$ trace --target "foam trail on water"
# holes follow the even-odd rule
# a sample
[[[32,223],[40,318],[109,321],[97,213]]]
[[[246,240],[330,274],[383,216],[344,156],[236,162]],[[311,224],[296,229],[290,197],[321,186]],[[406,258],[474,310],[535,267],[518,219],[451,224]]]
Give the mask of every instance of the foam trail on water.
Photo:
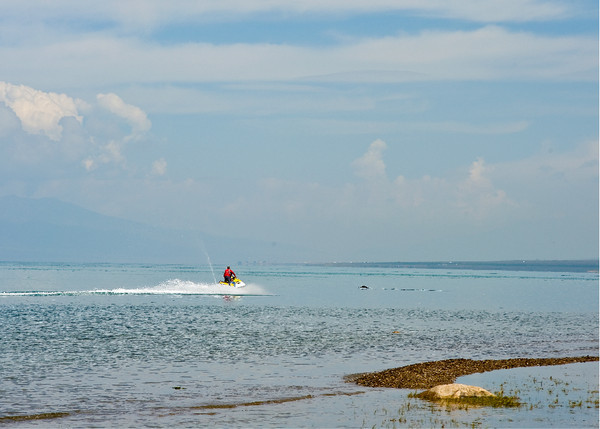
[[[190,281],[177,279],[172,279],[155,286],[142,287],[138,288],[127,288],[99,289],[83,291],[26,291],[0,292],[0,297],[15,296],[34,296],[89,295],[178,295],[233,295],[237,296],[246,295],[250,296],[263,295],[271,295],[260,286],[252,283],[241,288],[233,287],[226,285],[206,283],[198,283]]]
[[[7,296],[48,296],[69,295],[80,294],[83,292],[78,292],[56,291],[22,291],[24,292],[18,291],[12,292],[0,292],[0,297]]]
[[[233,287],[226,285],[206,283],[198,283],[191,281],[176,279],[172,279],[155,286],[130,289],[124,288],[119,288],[108,290],[98,290],[94,292],[99,293],[130,294],[162,294],[166,295],[170,294],[183,295],[269,295],[259,285],[248,285],[242,288]]]

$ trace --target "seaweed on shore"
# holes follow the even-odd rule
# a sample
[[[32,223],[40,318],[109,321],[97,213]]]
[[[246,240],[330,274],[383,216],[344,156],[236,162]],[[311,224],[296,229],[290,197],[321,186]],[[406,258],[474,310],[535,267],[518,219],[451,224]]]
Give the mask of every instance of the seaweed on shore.
[[[54,419],[66,417],[72,413],[66,412],[46,412],[48,413],[43,413],[27,415],[16,415],[0,416],[0,422],[5,421],[20,421],[41,420]]]

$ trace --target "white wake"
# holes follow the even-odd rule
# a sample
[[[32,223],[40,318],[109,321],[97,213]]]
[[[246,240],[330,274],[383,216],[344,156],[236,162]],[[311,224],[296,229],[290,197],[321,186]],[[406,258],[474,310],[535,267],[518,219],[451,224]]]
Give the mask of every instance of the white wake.
[[[104,289],[99,289],[94,291],[95,293],[122,294],[146,294],[167,295],[171,294],[178,295],[270,295],[263,288],[255,284],[248,284],[244,287],[239,288],[226,285],[207,283],[198,283],[191,281],[176,279],[170,279],[156,286],[143,287],[130,289],[126,288]]]
[[[198,283],[191,281],[176,279],[172,279],[155,286],[151,286],[134,288],[123,288],[84,290],[60,291],[14,291],[0,292],[0,297],[21,296],[64,296],[87,295],[207,295],[230,296],[265,296],[272,295],[257,284],[248,284],[241,288],[218,284],[210,283]]]

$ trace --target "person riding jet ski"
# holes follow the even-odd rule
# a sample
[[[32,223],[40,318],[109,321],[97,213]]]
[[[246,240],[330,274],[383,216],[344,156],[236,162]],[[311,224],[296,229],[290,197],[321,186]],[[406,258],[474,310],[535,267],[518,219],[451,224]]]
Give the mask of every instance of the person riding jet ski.
[[[224,282],[231,284],[232,280],[236,278],[236,276],[232,269],[228,265],[227,268],[224,273]]]

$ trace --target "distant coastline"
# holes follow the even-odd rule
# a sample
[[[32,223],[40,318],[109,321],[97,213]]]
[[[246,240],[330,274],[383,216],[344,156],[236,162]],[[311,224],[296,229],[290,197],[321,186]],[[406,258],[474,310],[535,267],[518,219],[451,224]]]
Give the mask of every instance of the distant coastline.
[[[599,263],[598,259],[590,259],[588,260],[520,260],[498,261],[468,261],[434,262],[344,262],[316,263],[304,264],[315,266],[379,268],[391,269],[396,268],[423,269],[450,269],[475,270],[524,271],[559,272],[577,272],[582,273],[587,272],[598,273]]]
[[[454,270],[508,271],[539,272],[591,273],[599,273],[599,260],[539,260],[525,261],[521,260],[507,261],[479,261],[435,262],[295,262],[286,262],[260,261],[248,262],[238,261],[236,266],[264,266],[271,265],[276,266],[337,267],[394,269]],[[27,265],[45,265],[49,264],[64,265],[80,264],[85,265],[160,265],[168,266],[175,265],[196,265],[188,263],[129,261],[103,261],[91,259],[86,261],[54,260],[47,260],[42,258],[38,260],[16,259],[0,259],[0,265],[12,264]]]

